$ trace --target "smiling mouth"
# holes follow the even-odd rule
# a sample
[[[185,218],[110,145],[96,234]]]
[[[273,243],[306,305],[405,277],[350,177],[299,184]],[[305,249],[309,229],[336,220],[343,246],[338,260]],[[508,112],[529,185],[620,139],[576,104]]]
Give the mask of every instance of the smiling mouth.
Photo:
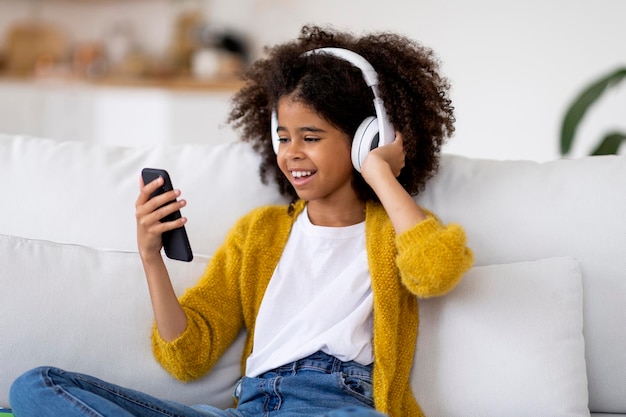
[[[312,176],[315,172],[316,171],[291,171],[291,176],[296,179],[298,179]]]

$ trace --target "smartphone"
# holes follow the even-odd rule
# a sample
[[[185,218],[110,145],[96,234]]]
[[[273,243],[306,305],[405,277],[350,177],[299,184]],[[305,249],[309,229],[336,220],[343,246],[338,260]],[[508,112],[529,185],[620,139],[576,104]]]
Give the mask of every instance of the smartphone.
[[[168,258],[183,261],[189,262],[193,260],[193,255],[185,227],[182,227],[162,233],[162,240],[165,253]],[[163,185],[153,192],[150,197],[151,198],[166,192],[173,190],[171,179],[167,171],[162,169],[148,168],[142,169],[142,177],[145,185],[160,177],[164,179]],[[161,222],[172,221],[181,217],[180,209],[175,212],[162,218]],[[174,200],[166,203],[166,205],[174,202]]]

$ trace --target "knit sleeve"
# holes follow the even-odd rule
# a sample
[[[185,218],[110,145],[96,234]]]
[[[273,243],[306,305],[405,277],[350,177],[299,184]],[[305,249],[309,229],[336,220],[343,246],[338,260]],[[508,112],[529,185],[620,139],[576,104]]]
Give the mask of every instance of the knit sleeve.
[[[466,237],[463,228],[456,224],[442,225],[436,217],[429,213],[427,219],[423,221],[396,237],[396,244],[398,251],[396,262],[399,269],[403,283],[408,289],[419,297],[425,298],[442,295],[453,289],[458,284],[464,273],[473,265],[473,255],[471,251],[466,245]]]
[[[188,320],[187,328],[178,338],[170,342],[163,340],[154,325],[152,337],[153,351],[157,360],[168,372],[181,381],[190,381],[198,378],[207,373],[236,338],[244,325],[240,295],[240,268],[242,256],[242,248],[245,238],[245,222],[241,221],[231,231],[223,244],[214,254],[203,275],[195,286],[185,292],[180,301]]]

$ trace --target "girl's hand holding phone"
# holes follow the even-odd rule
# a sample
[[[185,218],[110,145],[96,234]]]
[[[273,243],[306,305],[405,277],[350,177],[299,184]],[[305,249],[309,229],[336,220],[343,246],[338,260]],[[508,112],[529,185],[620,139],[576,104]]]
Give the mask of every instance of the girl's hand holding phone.
[[[160,258],[160,252],[163,245],[162,240],[162,233],[173,230],[184,226],[187,221],[187,217],[181,217],[172,221],[161,222],[161,219],[172,214],[186,205],[186,200],[181,200],[175,201],[181,194],[180,190],[173,190],[151,197],[154,192],[165,183],[163,177],[159,177],[148,184],[144,184],[142,177],[140,180],[140,192],[135,205],[136,211],[137,233],[138,250],[142,258],[147,259],[152,255],[156,255]]]

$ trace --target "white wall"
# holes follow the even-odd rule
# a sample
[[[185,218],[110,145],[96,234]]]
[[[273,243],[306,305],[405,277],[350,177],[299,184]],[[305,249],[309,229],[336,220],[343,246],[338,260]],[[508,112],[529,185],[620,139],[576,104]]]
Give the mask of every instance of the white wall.
[[[412,37],[433,48],[441,58],[443,71],[453,82],[452,96],[457,112],[457,133],[444,150],[471,156],[503,159],[521,159],[548,160],[558,158],[558,140],[561,120],[567,105],[586,83],[620,65],[626,67],[626,33],[623,29],[623,20],[626,15],[626,2],[622,0],[528,0],[524,1],[476,0],[469,2],[465,0],[320,0],[313,2],[278,0],[252,1],[240,1],[236,8],[214,7],[215,16],[236,25],[254,28],[256,46],[285,40],[297,35],[300,26],[309,22],[328,23],[357,32],[372,30],[393,30]],[[606,97],[586,118],[574,147],[573,156],[584,155],[606,129],[619,127],[626,132],[626,81],[618,92]]]
[[[306,23],[328,24],[358,33],[373,30],[393,30],[414,38],[435,49],[442,61],[443,72],[453,83],[452,97],[457,111],[457,133],[444,149],[449,152],[487,158],[548,160],[558,157],[558,136],[561,119],[567,105],[586,83],[619,66],[626,66],[626,33],[623,29],[623,19],[626,14],[626,2],[622,0],[532,0],[520,1],[476,0],[469,2],[462,0],[318,0],[314,2],[287,0],[140,0],[89,2],[40,0],[39,14],[51,20],[61,20],[71,36],[94,38],[104,35],[120,14],[135,26],[138,38],[150,51],[159,51],[166,47],[174,14],[182,8],[196,6],[203,7],[212,21],[230,26],[247,34],[258,57],[263,45],[284,41],[297,36],[300,26]],[[572,156],[583,156],[605,130],[618,127],[626,132],[626,86],[622,86],[600,103],[586,118]],[[1,0],[0,5],[0,31],[15,17],[29,15],[25,0]]]

